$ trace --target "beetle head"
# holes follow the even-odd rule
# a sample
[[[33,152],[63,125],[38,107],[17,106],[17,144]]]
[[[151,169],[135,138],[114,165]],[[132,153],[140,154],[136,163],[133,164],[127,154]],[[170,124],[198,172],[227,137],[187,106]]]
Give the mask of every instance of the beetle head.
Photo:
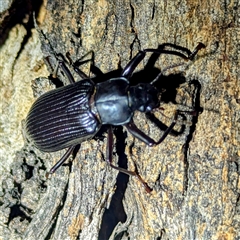
[[[153,85],[145,83],[141,83],[137,85],[130,87],[130,96],[131,102],[130,100],[131,106],[131,107],[133,111],[138,110],[142,112],[149,112],[158,107],[159,105],[160,100],[159,99],[159,92]]]

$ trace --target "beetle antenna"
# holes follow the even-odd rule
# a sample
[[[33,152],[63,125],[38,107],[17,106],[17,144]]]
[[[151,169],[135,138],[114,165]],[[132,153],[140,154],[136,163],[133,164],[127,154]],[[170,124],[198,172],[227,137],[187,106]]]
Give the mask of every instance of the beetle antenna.
[[[182,65],[185,63],[181,63],[179,64],[175,64],[167,67],[162,70],[152,82],[149,83],[152,85],[159,80],[159,79],[163,73],[164,72],[172,68],[174,68]]]

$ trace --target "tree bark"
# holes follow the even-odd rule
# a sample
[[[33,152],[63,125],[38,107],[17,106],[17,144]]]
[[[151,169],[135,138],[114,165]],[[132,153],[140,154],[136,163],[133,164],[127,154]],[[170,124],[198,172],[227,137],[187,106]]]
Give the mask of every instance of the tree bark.
[[[94,64],[105,73],[124,67],[140,50],[148,48],[157,48],[164,43],[171,43],[193,50],[200,41],[207,46],[191,61],[187,61],[183,65],[164,72],[161,78],[162,95],[161,106],[165,110],[153,112],[161,122],[149,119],[143,113],[135,112],[134,121],[139,128],[156,140],[162,135],[164,127],[171,124],[176,109],[185,110],[198,109],[196,116],[186,115],[181,116],[174,132],[176,136],[169,135],[160,145],[149,147],[135,138],[122,127],[115,128],[114,164],[132,171],[136,169],[152,190],[149,194],[136,178],[128,176],[109,167],[106,162],[106,131],[102,131],[96,138],[82,143],[73,160],[59,169],[47,180],[44,174],[60,159],[65,150],[54,153],[43,153],[27,142],[21,150],[16,153],[10,173],[5,173],[6,179],[2,180],[2,211],[4,215],[2,238],[29,239],[240,239],[240,218],[239,205],[240,187],[239,174],[240,150],[239,121],[240,117],[239,70],[239,4],[235,1],[228,2],[218,1],[193,2],[159,1],[49,1],[35,14],[38,21],[38,32],[34,29],[32,34],[40,40],[43,56],[50,74],[55,69],[57,55],[69,53],[74,62],[93,50],[94,54]],[[151,82],[156,71],[178,63],[184,63],[180,57],[162,54],[153,65],[150,60],[156,56],[148,53],[131,80],[135,82]],[[58,81],[52,78],[34,80],[34,92],[37,96],[61,83],[67,85],[67,79],[58,71]],[[93,76],[88,63],[79,67],[88,75]],[[23,214],[17,214],[14,206],[18,206]],[[17,200],[11,195],[13,188],[17,194]],[[82,80],[73,72],[75,80]]]

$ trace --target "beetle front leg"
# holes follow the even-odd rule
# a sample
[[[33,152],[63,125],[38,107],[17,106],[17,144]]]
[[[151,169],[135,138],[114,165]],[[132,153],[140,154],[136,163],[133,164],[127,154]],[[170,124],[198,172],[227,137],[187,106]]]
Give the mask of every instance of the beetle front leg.
[[[126,66],[123,70],[121,74],[121,76],[127,78],[127,79],[131,76],[133,72],[141,61],[143,60],[146,54],[146,52],[144,51],[139,51],[136,56],[132,59],[131,60]]]
[[[173,122],[171,124],[164,132],[163,134],[158,141],[155,141],[155,140],[151,138],[139,129],[137,127],[134,123],[133,120],[125,125],[127,129],[133,136],[137,138],[141,141],[145,143],[149,146],[157,145],[164,141],[164,140],[167,136],[172,130],[177,122],[178,116],[181,113],[185,113],[193,115],[197,114],[196,113],[196,111],[183,111],[177,110],[175,113]]]
[[[113,133],[111,125],[108,130],[107,147],[106,157],[106,161],[109,165],[111,167],[119,171],[120,172],[125,173],[125,174],[137,177],[138,179],[143,185],[145,189],[149,194],[152,190],[147,184],[141,177],[137,172],[133,171],[129,171],[123,168],[119,167],[116,166],[112,164],[113,146],[114,141],[113,140]]]
[[[186,48],[174,45],[175,44],[163,44],[163,48],[166,46],[170,46],[176,49],[183,51],[187,53],[187,56],[180,52],[172,50],[156,49],[145,49],[141,51],[139,51],[135,57],[129,62],[123,70],[121,76],[127,78],[127,79],[131,77],[132,74],[141,61],[143,60],[147,52],[156,53],[160,55],[161,54],[166,54],[178,56],[186,60],[192,60],[200,49],[205,48],[205,46],[203,43],[199,43],[195,49],[192,52]]]

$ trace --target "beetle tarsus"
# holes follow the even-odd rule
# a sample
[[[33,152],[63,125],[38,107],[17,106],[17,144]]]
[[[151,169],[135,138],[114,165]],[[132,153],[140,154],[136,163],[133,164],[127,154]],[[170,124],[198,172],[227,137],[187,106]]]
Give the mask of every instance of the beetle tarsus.
[[[193,60],[193,59],[198,52],[200,49],[201,51],[201,49],[206,47],[203,43],[199,42],[197,46],[188,57],[188,59]]]

